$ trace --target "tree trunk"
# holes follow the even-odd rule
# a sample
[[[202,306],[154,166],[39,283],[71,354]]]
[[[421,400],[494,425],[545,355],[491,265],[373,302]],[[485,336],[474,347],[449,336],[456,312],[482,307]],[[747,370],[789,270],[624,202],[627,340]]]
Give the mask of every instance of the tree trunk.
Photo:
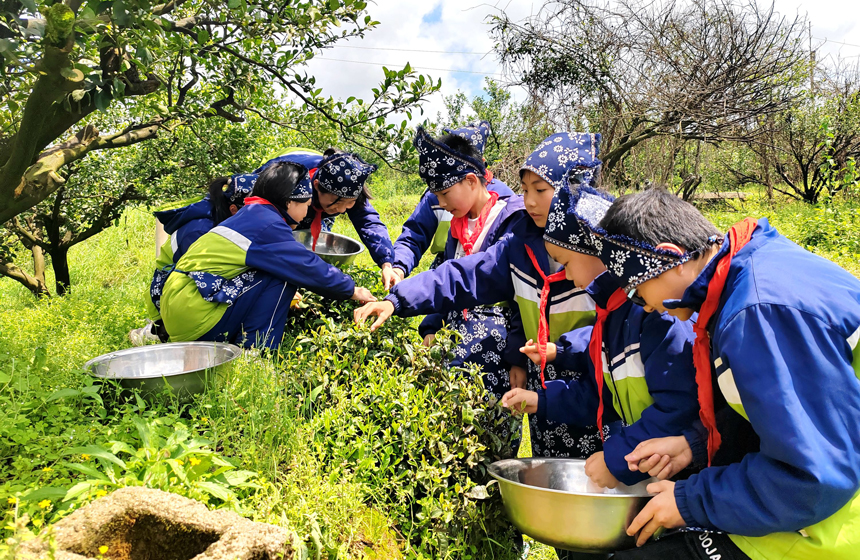
[[[60,247],[55,249],[53,247],[50,251],[50,255],[55,276],[55,289],[58,296],[63,296],[71,289],[70,270],[68,260],[68,247]]]
[[[37,297],[45,296],[50,297],[50,293],[47,288],[44,278],[44,256],[41,251],[41,248],[38,248],[39,257],[34,249],[34,263],[38,263],[41,258],[41,279],[35,275],[31,275],[11,262],[0,260],[0,275],[6,276],[20,283],[33,293]],[[36,274],[39,275],[39,269],[37,268]]]

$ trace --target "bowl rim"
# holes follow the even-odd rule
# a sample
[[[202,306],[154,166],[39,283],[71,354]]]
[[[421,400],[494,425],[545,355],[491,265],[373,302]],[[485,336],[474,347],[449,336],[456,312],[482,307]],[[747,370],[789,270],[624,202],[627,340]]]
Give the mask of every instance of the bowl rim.
[[[348,236],[332,232],[320,232],[320,236],[328,235],[337,238],[345,239],[357,244],[359,247],[357,251],[349,253],[334,253],[318,251],[313,251],[314,254],[334,257],[350,257],[359,255],[367,249],[361,242]],[[310,230],[297,230],[293,231],[294,237],[298,234],[310,236],[311,234]]]
[[[233,361],[242,355],[242,350],[239,346],[228,343],[212,341],[190,341],[186,342],[162,343],[124,349],[104,354],[88,360],[84,365],[90,375],[102,379],[132,380],[174,377],[211,368],[220,367]],[[233,352],[233,355],[223,362],[216,365],[203,368],[193,368],[174,373],[166,374],[160,373],[128,377],[121,377],[98,373],[93,370],[93,365],[99,361],[109,361],[117,357],[123,357],[145,352],[154,348],[179,347],[186,347],[203,346],[216,348],[223,347]]]
[[[650,498],[655,495],[647,492],[631,494],[599,494],[584,492],[567,491],[525,484],[520,482],[509,479],[498,474],[499,464],[516,461],[529,463],[538,461],[545,462],[573,462],[586,463],[585,459],[571,458],[547,457],[531,457],[527,458],[513,458],[496,461],[490,464],[488,468],[489,474],[500,483],[506,483],[525,488],[567,495],[581,496],[606,499],[617,498]]]

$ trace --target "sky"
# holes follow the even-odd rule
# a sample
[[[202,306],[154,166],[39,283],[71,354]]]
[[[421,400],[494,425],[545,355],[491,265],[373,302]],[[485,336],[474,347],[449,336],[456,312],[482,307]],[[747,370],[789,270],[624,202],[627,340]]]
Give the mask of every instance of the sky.
[[[381,24],[362,38],[343,42],[311,61],[308,68],[326,93],[344,99],[351,96],[367,99],[372,96],[370,90],[383,79],[382,65],[399,69],[408,62],[420,72],[442,80],[441,92],[436,94],[425,103],[423,116],[416,114],[414,118],[435,120],[437,112],[444,111],[444,96],[454,95],[459,89],[470,97],[480,94],[486,77],[501,79],[501,66],[492,51],[493,42],[489,35],[490,26],[488,18],[504,9],[514,20],[526,18],[543,4],[524,0],[487,1],[473,0],[432,0],[425,2],[402,0],[370,0],[367,12]],[[860,11],[855,0],[775,0],[776,11],[787,16],[806,14],[812,23],[813,46],[817,49],[819,61],[823,56],[838,56],[860,62]],[[524,99],[524,92],[513,90],[514,99]]]

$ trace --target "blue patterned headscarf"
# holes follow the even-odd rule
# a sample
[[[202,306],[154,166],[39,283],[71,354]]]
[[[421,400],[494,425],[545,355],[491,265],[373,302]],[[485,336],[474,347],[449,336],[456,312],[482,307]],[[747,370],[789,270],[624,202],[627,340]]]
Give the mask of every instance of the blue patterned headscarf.
[[[599,223],[614,200],[611,194],[598,191],[585,184],[580,183],[581,175],[575,172],[568,175],[568,181],[556,190],[551,205],[544,234],[544,240],[566,249],[597,257],[599,253],[592,231],[599,230]]]
[[[486,170],[483,161],[478,161],[436,140],[425,131],[423,127],[418,127],[414,143],[419,155],[419,175],[427,183],[430,192],[438,192],[446,189],[461,181],[469,174],[473,174],[480,178],[485,176]]]
[[[448,133],[459,136],[469,141],[479,152],[483,154],[485,146],[491,132],[490,123],[484,120],[476,125],[472,124],[459,128],[454,129],[445,127],[443,130]]]
[[[312,186],[312,175],[305,174],[302,180],[298,182],[290,196],[287,198],[290,200],[301,200],[310,199],[313,193]]]
[[[323,159],[320,163],[315,177],[319,182],[319,187],[329,193],[345,199],[357,199],[362,192],[365,182],[372,172],[378,169],[376,165],[366,163],[356,154],[340,152]]]
[[[618,279],[620,285],[629,290],[665,272],[697,257],[701,249],[686,252],[682,255],[672,251],[656,247],[647,242],[629,237],[621,234],[610,234],[598,226],[594,231],[594,237],[599,250],[599,256],[609,272]],[[711,244],[719,242],[722,236],[712,236],[707,242]]]
[[[241,205],[246,197],[251,193],[257,178],[257,174],[240,174],[234,175],[229,178],[228,183],[221,188],[225,197],[229,200],[231,204]]]
[[[554,134],[545,139],[528,157],[520,170],[520,176],[526,171],[532,171],[556,189],[564,184],[565,178],[569,170],[576,168],[592,169],[592,174],[588,180],[589,185],[594,186],[594,169],[602,163],[598,158],[601,135],[597,133],[562,132]]]

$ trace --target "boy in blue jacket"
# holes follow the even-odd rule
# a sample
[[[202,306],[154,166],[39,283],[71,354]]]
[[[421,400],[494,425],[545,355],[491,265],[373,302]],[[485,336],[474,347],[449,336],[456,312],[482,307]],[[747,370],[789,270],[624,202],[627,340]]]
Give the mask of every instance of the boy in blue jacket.
[[[731,407],[748,419],[761,441],[760,451],[746,454],[739,463],[705,469],[682,482],[661,481],[648,487],[656,495],[629,526],[631,536],[639,531],[638,544],[643,544],[658,527],[694,526],[726,533],[694,536],[691,532],[664,538],[637,551],[618,553],[617,558],[670,558],[668,551],[684,544],[700,558],[808,559],[856,559],[860,553],[860,424],[860,282],[840,267],[803,249],[779,234],[765,219],[740,221],[723,237],[695,208],[662,189],[618,198],[602,220],[601,258],[610,272],[624,284],[631,299],[650,309],[686,319],[698,312],[694,356],[702,422],[707,431],[708,459],[720,447],[734,443],[722,440],[714,422],[713,391],[719,390]]]
[[[370,201],[371,195],[365,181],[377,167],[362,160],[360,156],[330,148],[321,153],[309,149],[290,147],[271,159],[254,172],[258,173],[274,163],[285,162],[299,163],[308,169],[312,187],[312,200],[306,215],[293,229],[310,230],[315,241],[322,231],[329,231],[336,217],[346,213],[374,262],[383,270],[390,269],[394,256],[394,252],[388,231]],[[343,181],[342,171],[360,170],[357,176],[361,181]]]
[[[439,255],[445,250],[451,218],[451,214],[441,206],[435,193],[427,189],[412,214],[403,225],[402,231],[394,244],[394,259],[391,267],[382,268],[383,284],[387,290],[409,275],[428,249],[434,254]],[[444,128],[445,132],[464,138],[475,147],[483,161],[483,151],[490,134],[490,123],[482,120],[478,125],[470,125],[456,129]],[[494,178],[491,171],[487,170],[484,177],[487,191],[496,192],[503,198],[513,196],[513,191],[499,179]],[[441,258],[437,256],[433,268],[441,262]]]
[[[528,338],[556,339],[564,333],[593,323],[595,318],[594,303],[585,292],[566,279],[560,264],[549,258],[543,243],[543,234],[555,188],[560,187],[569,169],[580,168],[590,181],[599,162],[597,155],[600,135],[564,132],[551,135],[529,156],[520,171],[524,207],[530,217],[484,252],[444,262],[438,267],[405,280],[394,286],[384,301],[357,309],[354,317],[361,325],[369,316],[379,316],[370,329],[375,329],[392,315],[413,316],[431,313],[445,313],[506,301],[512,309],[511,328],[503,357],[511,366],[511,386],[526,385],[535,391],[547,379],[576,379],[584,372],[565,370],[549,365],[544,369],[534,366],[518,349]],[[600,449],[601,441],[595,426],[581,427],[535,418],[529,420],[533,456],[585,458]],[[516,381],[514,373],[518,368],[528,380]]]
[[[567,278],[580,288],[585,288],[596,304],[598,317],[595,325],[581,328],[563,335],[557,344],[547,343],[545,350],[530,340],[522,350],[535,363],[545,360],[565,369],[590,372],[576,381],[547,381],[545,390],[532,391],[513,389],[503,397],[503,405],[516,412],[520,410],[558,422],[585,425],[597,420],[598,429],[618,419],[603,444],[603,451],[589,456],[585,472],[598,486],[614,488],[618,482],[631,485],[647,478],[648,473],[630,472],[625,457],[641,442],[654,438],[684,434],[698,417],[698,405],[692,356],[693,332],[691,324],[663,313],[649,313],[631,302],[600,260],[592,233],[614,198],[588,187],[564,185],[556,192],[544,237],[547,253],[564,267]]]
[[[287,207],[295,187],[308,173],[303,166],[288,162],[277,162],[261,172],[254,185],[253,196],[247,198],[241,210],[199,238],[179,260],[166,281],[161,299],[161,314],[171,341],[211,340],[276,349],[280,345],[291,300],[298,286],[303,287],[332,298],[371,301],[376,300],[366,288],[356,287],[352,278],[322,260],[293,238],[292,230],[287,221]],[[363,167],[340,168],[340,182],[364,183]]]

